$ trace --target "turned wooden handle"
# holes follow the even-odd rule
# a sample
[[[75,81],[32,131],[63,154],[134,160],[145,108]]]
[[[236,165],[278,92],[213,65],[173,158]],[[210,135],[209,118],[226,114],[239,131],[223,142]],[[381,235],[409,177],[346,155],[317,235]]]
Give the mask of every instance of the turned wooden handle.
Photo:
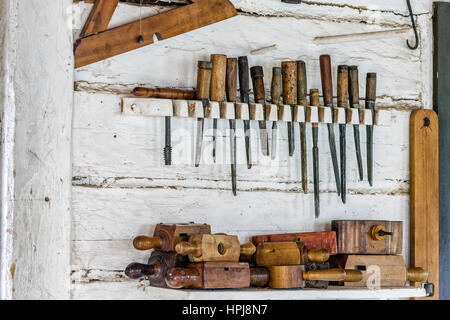
[[[322,263],[327,262],[330,256],[329,252],[325,249],[318,249],[316,250],[307,250],[307,255],[308,261],[313,262],[317,262]]]
[[[226,80],[226,91],[227,101],[235,103],[237,99],[237,80],[238,62],[237,58],[227,58]]]
[[[143,250],[158,249],[162,248],[163,244],[163,240],[162,239],[158,237],[138,236],[134,238],[133,243],[134,248],[138,249],[139,250]]]
[[[269,281],[269,270],[266,268],[250,268],[250,285],[254,287],[265,287],[268,285]]]
[[[407,271],[407,280],[412,282],[416,282],[420,283],[425,282],[428,280],[428,272],[426,271],[422,268],[409,268]]]
[[[317,89],[311,89],[310,92],[310,102],[311,106],[319,106],[319,90]]]
[[[284,104],[291,105],[297,104],[297,62],[293,61],[285,61],[281,63],[282,69],[283,94]]]
[[[338,68],[338,86],[337,93],[338,107],[343,108],[348,108],[348,81],[349,77],[348,72],[348,66],[344,65],[339,65]]]
[[[226,55],[220,54],[211,54],[212,70],[211,76],[210,95],[210,99],[213,101],[221,102],[225,100],[225,89],[226,77],[227,59]]]
[[[194,287],[198,288],[202,286],[201,277],[197,269],[187,268],[173,268],[169,270],[166,275],[165,280],[168,287],[177,289],[182,288]]]
[[[169,88],[150,88],[138,87],[133,90],[133,94],[138,97],[158,98],[169,99],[184,99],[188,100],[191,99],[195,99],[196,93],[194,90],[171,89]]]
[[[333,100],[333,96],[331,66],[331,59],[329,55],[321,55],[320,58],[321,81],[322,83],[323,97],[325,106],[329,106],[332,105]]]
[[[210,91],[211,77],[212,63],[208,61],[199,61],[198,63],[197,86],[197,99],[201,100],[205,100],[209,99]]]
[[[253,255],[256,251],[256,248],[254,244],[252,243],[246,243],[248,244],[244,244],[240,245],[240,255],[244,255],[249,256]]]
[[[305,62],[300,60],[301,61],[297,61],[297,98],[298,104],[302,105],[303,106],[307,106],[307,77],[306,64]]]
[[[376,99],[376,92],[377,74],[375,73],[369,73],[367,74],[366,83],[366,100],[373,101],[377,100]]]
[[[354,282],[358,282],[362,280],[362,272],[358,270],[331,269],[327,269],[325,270],[317,270],[305,271],[303,274],[303,279],[311,281],[317,280],[326,281],[337,281]]]
[[[125,274],[130,278],[132,279],[136,279],[140,278],[144,276],[148,276],[156,274],[159,270],[160,268],[161,267],[156,264],[144,264],[133,262],[127,266],[125,270]]]
[[[249,101],[249,73],[248,60],[246,56],[239,56],[238,59],[239,78],[240,92],[240,101],[243,103],[248,103]]]
[[[278,105],[280,102],[280,100],[282,92],[282,71],[280,67],[273,67],[271,89],[271,102],[274,104]]]
[[[198,244],[186,242],[187,241],[183,241],[179,243],[175,246],[175,250],[178,254],[183,255],[188,255],[190,254],[196,257],[200,257],[202,254],[202,249],[200,245]]]
[[[359,80],[358,67],[356,66],[350,66],[348,67],[349,79],[349,94],[350,106],[352,107],[356,105],[359,105]]]
[[[264,78],[263,67],[261,66],[255,66],[250,68],[250,70],[252,81],[255,100],[256,103],[259,103],[264,102],[265,98]]]

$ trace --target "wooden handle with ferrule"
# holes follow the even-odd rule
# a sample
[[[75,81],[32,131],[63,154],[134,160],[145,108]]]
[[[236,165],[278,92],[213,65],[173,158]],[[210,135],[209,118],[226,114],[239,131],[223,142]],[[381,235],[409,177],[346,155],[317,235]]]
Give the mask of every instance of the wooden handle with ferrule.
[[[235,103],[237,99],[237,80],[238,62],[237,58],[227,58],[226,80],[226,91],[227,101]]]
[[[260,103],[264,102],[265,100],[265,94],[264,81],[263,76],[264,78],[263,67],[261,66],[254,66],[250,68],[250,71],[252,80],[255,102]]]
[[[138,250],[142,250],[159,249],[163,247],[163,241],[162,239],[158,237],[138,236],[134,238],[133,243],[134,248]]]
[[[316,250],[306,250],[306,252],[307,260],[311,262],[316,262],[323,263],[329,260],[330,255],[327,249],[318,249]]]
[[[348,77],[349,79],[348,72],[348,66],[344,65],[339,65],[338,68],[338,84],[337,93],[338,107],[343,108],[348,108]]]
[[[240,97],[240,101],[243,103],[248,103],[249,101],[249,73],[248,60],[246,56],[239,56],[238,59],[239,79]]]
[[[407,271],[407,280],[413,282],[422,283],[427,281],[428,279],[428,272],[423,269],[424,268],[409,268]]]
[[[133,262],[127,266],[125,270],[125,274],[130,278],[133,279],[137,279],[146,276],[154,275],[155,274],[159,271],[160,267],[157,263],[149,264],[145,264]]]
[[[225,100],[225,91],[226,77],[227,59],[226,55],[220,54],[211,54],[212,70],[211,76],[210,95],[210,99],[213,101],[221,102]]]
[[[375,73],[369,73],[367,74],[366,83],[366,100],[373,101],[377,100],[376,99],[376,92],[377,74]]]
[[[313,106],[319,106],[320,101],[319,100],[319,90],[317,89],[311,89],[310,92],[310,105]]]
[[[348,83],[349,81],[349,95],[350,107],[354,107],[356,105],[360,106],[359,105],[359,80],[358,67],[356,66],[349,66],[348,68],[349,78]]]
[[[321,55],[320,58],[320,63],[321,77],[323,96],[325,106],[329,106],[332,105],[333,101],[333,91],[332,82],[331,63],[331,59],[329,55]]]
[[[285,61],[281,63],[282,69],[283,94],[284,104],[293,105],[297,104],[297,61]]]
[[[354,282],[358,282],[362,280],[362,272],[358,270],[331,269],[327,269],[325,270],[315,270],[307,271],[303,272],[303,279],[311,281],[317,280],[324,281],[335,281]]]
[[[265,287],[268,285],[269,281],[269,270],[266,268],[250,268],[250,286],[255,287]]]
[[[175,250],[178,254],[183,255],[188,255],[190,254],[196,257],[200,257],[202,254],[202,249],[200,245],[199,244],[183,241],[178,243],[175,247]]]
[[[169,270],[166,275],[165,280],[168,287],[177,289],[184,288],[194,287],[195,288],[202,288],[202,279],[200,274],[198,270],[193,268],[173,268]]]
[[[282,94],[282,71],[280,67],[273,67],[272,77],[271,90],[271,101],[272,103],[277,105],[280,103],[280,99]]]
[[[208,61],[198,61],[197,85],[197,99],[202,100],[207,100],[209,99],[210,91],[211,77],[212,63]]]
[[[188,100],[191,99],[195,99],[196,93],[194,90],[170,89],[172,88],[150,88],[138,87],[133,90],[133,94],[138,97],[156,98],[169,99],[184,99]]]
[[[303,106],[307,106],[307,77],[306,64],[305,62],[300,60],[301,61],[297,61],[297,98],[298,104]]]
[[[240,255],[250,256],[254,254],[256,252],[256,248],[254,244],[252,243],[248,243],[240,245]]]

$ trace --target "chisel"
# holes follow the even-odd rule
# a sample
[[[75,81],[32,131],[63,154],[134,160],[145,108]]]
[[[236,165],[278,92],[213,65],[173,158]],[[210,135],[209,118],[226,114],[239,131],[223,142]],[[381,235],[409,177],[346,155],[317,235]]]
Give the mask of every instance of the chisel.
[[[241,103],[249,104],[249,73],[248,60],[246,56],[240,56],[238,59],[239,76],[240,98]],[[251,151],[250,136],[250,120],[244,120],[245,143],[247,166],[248,169],[251,169],[252,165]]]
[[[314,194],[315,212],[315,216],[317,219],[320,215],[320,211],[319,188],[319,172],[318,137],[319,128],[318,123],[312,123],[313,145],[313,150],[312,148],[313,156],[313,166],[314,188]],[[311,106],[319,107],[319,89],[310,89],[310,102]]]
[[[279,105],[282,92],[282,71],[280,67],[273,67],[272,79],[271,88],[271,100],[272,104]],[[272,127],[272,135],[271,156],[271,160],[275,159],[276,155],[277,132],[277,121],[274,121]]]
[[[359,110],[360,106],[359,97],[359,91],[358,66],[349,66],[348,70],[349,74],[349,95],[350,107]],[[359,125],[353,125],[354,138],[358,169],[359,174],[359,178],[362,182],[363,178],[363,169],[361,151],[360,140],[360,136]]]
[[[320,58],[321,80],[322,84],[323,96],[325,106],[331,108],[332,116],[334,122],[333,92],[332,82],[331,67],[331,60],[329,55],[321,55]],[[340,195],[341,190],[340,189],[341,185],[340,180],[339,168],[337,156],[335,139],[334,126],[333,122],[327,124],[328,129],[328,133],[330,149],[333,167],[338,195]]]
[[[348,66],[344,65],[338,65],[338,76],[337,95],[338,107],[348,109],[348,81],[349,77],[348,72]],[[341,169],[341,198],[344,204],[346,203],[346,124],[339,124],[340,138],[340,155]]]
[[[367,126],[366,130],[367,134],[367,157],[368,175],[368,179],[370,186],[373,186],[373,126],[375,123],[375,109],[376,95],[376,91],[377,73],[368,73],[366,80],[366,96],[365,105],[366,109],[370,109],[372,112],[373,125]]]
[[[264,81],[263,79],[264,75],[262,66],[255,66],[250,68],[250,71],[253,85],[253,89],[255,98],[255,103],[263,104],[263,109],[264,119],[266,114],[265,97]],[[268,156],[269,154],[268,139],[268,135],[266,127],[266,121],[262,119],[259,123],[261,146],[263,155]]]
[[[228,102],[232,102],[235,108],[236,99],[237,93],[237,73],[238,63],[237,58],[227,58],[226,77],[226,94]],[[234,119],[229,120],[230,126],[230,144],[231,164],[232,186],[232,192],[235,197],[237,193],[236,170],[236,120]]]
[[[204,116],[206,114],[206,110],[209,102],[210,86],[211,76],[212,63],[208,61],[199,61],[198,64],[197,87],[197,99],[202,101],[203,106]],[[195,162],[195,166],[198,167],[200,163],[202,151],[202,146],[204,126],[204,118],[197,118],[197,138],[196,147]]]
[[[225,100],[225,91],[226,71],[227,59],[226,55],[220,54],[212,54],[211,57],[212,69],[211,74],[210,97],[211,101],[222,102]],[[217,120],[215,117],[213,120],[213,150],[212,154],[214,164],[216,161],[216,149],[217,127]]]
[[[306,66],[305,62],[300,60],[301,61],[297,61],[297,101],[299,105],[306,107],[307,105],[307,79]],[[302,186],[303,191],[306,195],[308,193],[307,186],[308,186],[307,173],[307,155],[306,132],[306,123],[299,122],[300,134],[301,160]]]
[[[294,117],[295,107],[297,103],[297,61],[285,61],[281,63],[282,67],[283,89],[283,94],[284,104],[291,106],[292,121],[288,123],[288,134],[289,152],[289,156],[292,156],[295,150],[294,127]]]

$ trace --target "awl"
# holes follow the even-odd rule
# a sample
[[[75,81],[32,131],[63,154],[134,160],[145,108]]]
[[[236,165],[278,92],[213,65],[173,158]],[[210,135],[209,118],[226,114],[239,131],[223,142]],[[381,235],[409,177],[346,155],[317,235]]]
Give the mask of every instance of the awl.
[[[301,61],[297,61],[297,103],[302,106],[307,107],[307,77],[306,66],[305,62],[300,60]],[[308,186],[307,169],[307,154],[306,131],[306,122],[299,122],[300,134],[301,163],[302,185],[303,192],[306,194],[308,193],[307,186]]]
[[[220,54],[212,54],[211,56],[212,70],[211,74],[210,97],[211,101],[222,102],[225,100],[225,91],[226,71],[227,59],[226,55]],[[213,120],[213,158],[214,164],[216,161],[216,149],[217,127],[217,120],[215,117]]]
[[[320,215],[320,211],[319,188],[319,161],[318,138],[319,128],[318,123],[312,123],[313,145],[313,150],[312,148],[313,156],[313,167],[314,189],[315,216],[317,219]],[[319,89],[310,89],[310,102],[311,106],[319,107]]]
[[[360,106],[359,97],[359,91],[358,66],[349,66],[349,99],[351,108],[359,110]],[[358,170],[359,174],[359,178],[362,182],[363,178],[363,168],[361,152],[360,138],[360,134],[359,125],[353,125],[354,138]]]
[[[250,68],[251,76],[253,85],[253,89],[255,98],[255,103],[263,104],[263,113],[265,118],[266,113],[265,92],[264,83],[263,76],[264,78],[263,70],[263,66],[255,66]],[[261,144],[261,148],[263,155],[268,156],[269,154],[268,139],[268,135],[266,125],[266,121],[264,120],[259,121],[260,136]]]
[[[271,100],[272,104],[279,105],[282,92],[282,71],[280,67],[273,67],[272,77],[271,90]],[[277,121],[274,121],[272,127],[272,131],[271,154],[271,160],[275,159],[276,155],[277,137]]]
[[[341,108],[348,109],[348,78],[349,80],[348,71],[348,66],[344,65],[338,65],[338,78],[337,95],[338,107]],[[340,158],[341,166],[340,170],[341,176],[341,198],[344,204],[346,201],[346,123],[342,124],[339,124],[340,138]]]
[[[367,126],[366,130],[367,134],[367,155],[368,175],[368,179],[370,186],[373,186],[373,130],[375,123],[375,109],[376,95],[376,91],[377,73],[368,73],[366,80],[366,98],[365,105],[366,109],[370,109],[372,112],[373,125]]]
[[[294,125],[294,117],[295,107],[297,103],[297,61],[283,61],[281,64],[282,68],[283,88],[283,94],[284,104],[289,105],[291,109],[292,121],[288,123],[288,134],[289,152],[289,156],[292,156],[295,150]]]
[[[246,56],[242,56],[238,58],[239,76],[239,83],[240,99],[241,103],[249,104],[249,73],[248,60]],[[245,145],[247,165],[247,169],[251,169],[252,165],[251,151],[250,130],[250,120],[244,120]]]
[[[227,101],[233,103],[235,109],[236,98],[237,94],[237,73],[238,63],[237,58],[227,58],[226,79],[226,91]],[[237,193],[236,168],[236,120],[234,119],[229,120],[230,126],[230,145],[231,165],[232,187],[232,192],[235,197]]]

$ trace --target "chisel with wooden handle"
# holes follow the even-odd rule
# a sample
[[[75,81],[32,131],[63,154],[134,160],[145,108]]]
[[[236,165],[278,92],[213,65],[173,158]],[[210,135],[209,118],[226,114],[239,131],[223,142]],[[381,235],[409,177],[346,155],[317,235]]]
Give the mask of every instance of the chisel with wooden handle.
[[[293,61],[285,61],[281,63],[282,68],[283,94],[284,105],[290,105],[291,109],[292,121],[288,123],[288,134],[289,152],[289,156],[292,156],[295,150],[294,125],[294,117],[295,107],[297,103],[297,62]]]
[[[338,76],[337,95],[338,107],[341,108],[348,109],[348,78],[349,80],[348,71],[348,66],[344,65],[338,65]],[[339,124],[340,138],[340,158],[341,166],[340,170],[341,176],[341,198],[344,204],[346,203],[346,124]]]
[[[272,104],[279,105],[282,92],[282,71],[280,67],[273,67],[272,77],[271,90],[271,100]],[[271,154],[271,160],[275,159],[276,155],[277,137],[277,121],[274,121],[272,127],[272,131]]]
[[[198,61],[197,87],[197,99],[201,100],[203,105],[204,117],[206,114],[206,110],[208,106],[209,100],[210,89],[211,75],[212,63],[208,61]],[[198,167],[200,163],[202,151],[202,146],[204,127],[204,118],[197,118],[197,138],[196,147],[195,162],[195,166]]]
[[[337,156],[335,139],[334,124],[334,119],[333,92],[332,82],[331,65],[331,60],[329,55],[320,55],[320,61],[321,77],[323,96],[325,106],[331,108],[333,123],[327,123],[328,131],[328,135],[331,155],[337,190],[338,196],[341,192],[341,186],[339,168]]]
[[[359,81],[358,66],[349,66],[349,95],[350,107],[359,110],[360,106],[359,95]],[[358,169],[359,174],[359,178],[362,182],[363,178],[363,168],[361,152],[360,138],[360,134],[359,125],[353,125],[354,138]]]
[[[235,105],[236,107],[237,85],[237,73],[238,63],[237,58],[227,58],[226,81],[226,91],[227,101],[233,103],[234,107],[234,111],[236,111]],[[229,120],[230,126],[230,143],[231,165],[232,187],[232,191],[234,196],[236,196],[237,192],[236,162],[236,120],[234,119]]]
[[[195,99],[196,91],[192,90],[176,89],[168,88],[153,88],[137,87],[133,90],[133,94],[138,97],[154,98],[173,99],[183,99],[190,100]]]
[[[375,121],[375,113],[376,93],[377,73],[368,73],[366,80],[366,93],[365,108],[372,110],[372,115],[373,125],[371,125],[366,127],[367,139],[367,159],[368,175],[368,179],[370,186],[373,186],[373,133]]]
[[[226,73],[227,59],[226,55],[220,54],[212,54],[211,57],[212,67],[211,78],[210,93],[210,97],[211,101],[222,102],[225,100],[225,93]],[[213,150],[212,154],[214,164],[216,161],[216,151],[217,129],[217,120],[215,117],[213,120]]]
[[[318,145],[319,123],[312,123],[313,147],[312,151],[313,153],[313,167],[314,189],[315,216],[317,219],[320,215],[320,209],[319,186],[319,154]],[[319,89],[310,89],[310,102],[311,106],[319,107]]]
[[[251,75],[253,87],[255,102],[263,105],[263,115],[265,119],[266,113],[265,93],[264,82],[264,78],[263,80],[264,75],[262,66],[255,66],[250,68]],[[262,119],[259,123],[260,134],[261,148],[263,155],[268,156],[269,154],[268,139],[268,135],[266,125],[266,121]]]
[[[307,77],[306,66],[305,62],[300,60],[301,61],[297,61],[297,103],[302,106],[307,107]],[[307,167],[307,154],[306,131],[306,122],[299,122],[300,134],[301,161],[302,187],[303,191],[306,195],[308,193],[307,186],[308,186]]]
[[[240,56],[238,59],[239,75],[240,95],[240,99],[241,103],[249,104],[249,73],[248,60],[246,56]],[[251,169],[252,165],[251,151],[250,136],[250,120],[244,120],[245,145],[247,165],[247,169]]]

